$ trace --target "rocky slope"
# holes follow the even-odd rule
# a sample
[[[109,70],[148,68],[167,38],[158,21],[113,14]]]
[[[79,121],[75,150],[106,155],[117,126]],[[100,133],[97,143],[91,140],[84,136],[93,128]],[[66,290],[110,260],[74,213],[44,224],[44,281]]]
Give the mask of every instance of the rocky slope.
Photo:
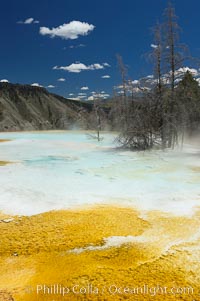
[[[80,112],[87,112],[91,110],[91,105],[86,103],[70,100],[54,94],[49,93],[46,89],[27,85],[23,85],[6,83],[0,83],[0,131],[32,130],[66,129],[70,129],[77,125],[80,116]]]

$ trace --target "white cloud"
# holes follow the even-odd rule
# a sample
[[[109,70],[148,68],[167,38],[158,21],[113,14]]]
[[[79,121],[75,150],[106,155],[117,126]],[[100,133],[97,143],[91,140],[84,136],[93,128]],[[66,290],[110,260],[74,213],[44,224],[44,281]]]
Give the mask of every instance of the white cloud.
[[[89,95],[88,100],[92,101],[96,98],[94,96],[90,96]]]
[[[67,81],[66,80],[65,78],[60,78],[56,81],[63,82]]]
[[[52,68],[55,70],[62,70],[74,73],[80,73],[82,71],[89,70],[93,70],[104,69],[104,66],[100,64],[97,63],[89,65],[88,66],[82,63],[72,63],[71,65],[67,66],[62,66],[60,67],[56,66]]]
[[[99,92],[101,93],[94,92],[90,92],[92,93],[92,96],[90,96],[89,95],[88,100],[91,100],[100,99],[98,98],[103,99],[101,98],[105,99],[109,97],[109,96],[111,96],[104,91]]]
[[[55,88],[55,86],[53,85],[48,85],[47,88]]]
[[[90,67],[92,70],[95,69],[104,69],[104,67],[100,64],[98,63],[94,63],[96,64],[90,65]]]
[[[75,100],[80,100],[80,98],[78,97],[71,97],[68,99]]]
[[[73,96],[74,94],[75,93],[70,93],[69,96]]]
[[[131,92],[133,92],[137,93],[141,92],[141,89],[143,88],[136,87],[134,88],[133,88]]]
[[[107,98],[111,95],[109,94],[104,93],[100,95],[104,98]]]
[[[197,77],[199,75],[199,71],[197,69],[188,67],[182,67],[178,69],[175,72],[175,81],[176,83],[180,82],[180,79],[181,81],[183,77],[186,72],[189,71],[192,75],[193,77]],[[169,72],[165,74],[162,77],[162,81],[163,83],[168,85],[169,83],[170,85],[171,77],[171,72]]]
[[[81,90],[89,90],[89,87],[85,86],[81,87]]]
[[[148,76],[141,78],[138,80],[128,81],[126,87],[127,91],[131,93],[133,92],[137,94],[142,92],[143,91],[149,91],[154,88],[157,84],[157,79],[152,75],[148,75]],[[197,78],[200,76],[200,69],[198,70],[194,68],[186,67],[178,68],[175,72],[175,83],[178,84],[182,79],[184,75],[188,70],[199,83],[200,85],[200,79]],[[163,74],[161,79],[163,84],[165,85],[169,85],[171,81],[171,71],[167,73]],[[123,90],[123,85],[120,85],[115,87],[115,89],[119,89],[118,93],[119,95],[124,93]]]
[[[134,80],[133,79],[132,84],[135,85],[139,84],[139,80]]]
[[[103,79],[107,79],[111,77],[110,75],[106,75],[102,76]]]
[[[31,86],[36,87],[44,87],[38,83],[34,83],[32,84],[31,85]]]
[[[85,22],[75,21],[71,21],[70,23],[66,24],[66,23],[55,28],[49,29],[51,28],[45,27],[40,27],[40,34],[43,35],[48,35],[53,38],[55,37],[59,37],[63,39],[76,39],[80,36],[84,36],[89,34],[93,29],[94,31],[95,26],[91,24],[89,24]]]
[[[149,79],[153,79],[155,77],[153,75],[149,75],[145,78]]]
[[[105,63],[102,64],[106,67],[111,67],[110,64],[109,64],[105,62]]]
[[[200,78],[196,78],[196,80],[200,86]]]
[[[152,44],[151,43],[151,48],[155,48],[154,49],[158,48],[158,45]]]
[[[1,83],[8,83],[10,82],[6,79],[1,79],[3,80],[0,80]]]
[[[79,48],[81,48],[87,46],[83,44],[80,44],[76,45],[70,45],[69,47],[70,49]]]
[[[120,94],[123,94],[125,92],[121,90],[116,93]]]
[[[175,84],[178,84],[182,79],[181,78],[177,78],[176,80],[175,78]]]
[[[118,89],[123,89],[123,85],[119,85],[119,86],[114,87]]]
[[[162,79],[162,83],[167,85],[170,84],[170,80],[169,75],[167,76],[163,76]]]
[[[39,22],[40,21],[33,19],[35,18],[30,17],[32,18],[27,18],[27,19],[23,21],[19,21],[16,23],[21,24],[27,24],[25,25],[32,24],[38,24]]]
[[[82,96],[86,96],[86,93],[78,93],[78,95]]]
[[[33,23],[34,19],[35,18],[29,18],[25,20],[24,23],[25,24],[29,24]]]
[[[188,70],[193,76],[197,76],[198,74],[198,70],[193,68],[185,67],[181,68],[179,68],[179,69],[175,71],[175,75],[182,75],[182,74],[187,72]]]

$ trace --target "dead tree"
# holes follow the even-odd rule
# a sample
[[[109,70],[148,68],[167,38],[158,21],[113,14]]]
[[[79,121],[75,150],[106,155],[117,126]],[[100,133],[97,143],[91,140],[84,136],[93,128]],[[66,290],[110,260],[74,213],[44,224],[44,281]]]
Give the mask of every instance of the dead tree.
[[[158,22],[155,27],[153,29],[154,40],[154,44],[152,44],[153,51],[152,52],[150,55],[153,61],[154,65],[154,76],[156,79],[157,83],[156,87],[158,91],[158,94],[161,98],[162,92],[162,65],[161,67],[162,61],[162,27]]]
[[[122,82],[121,89],[122,94],[121,94],[119,99],[118,97],[119,103],[119,112],[121,117],[120,119],[121,127],[123,127],[125,131],[126,130],[128,126],[128,108],[127,89],[127,78],[126,80],[127,74],[127,68],[124,64],[122,57],[118,54],[116,55],[120,73]]]
[[[157,125],[159,129],[160,133],[160,138],[163,150],[166,146],[165,124],[165,114],[163,100],[164,102],[163,95],[163,83],[162,76],[163,78],[162,61],[163,46],[162,39],[162,27],[158,22],[155,27],[153,29],[153,36],[154,38],[152,46],[153,50],[150,54],[150,59],[152,60],[154,68],[154,77],[156,80],[156,84],[155,88],[153,92],[154,96],[154,102],[153,102],[155,107],[154,110],[155,114],[154,116],[154,120],[156,120],[158,124]]]
[[[127,69],[123,62],[123,61],[122,57],[118,54],[116,55],[119,68],[121,76],[122,82],[122,89],[124,98],[125,98],[127,93],[126,92],[126,81]]]
[[[123,146],[133,149],[146,149],[151,148],[158,143],[162,142],[162,147],[174,147],[178,142],[179,131],[178,105],[176,95],[176,81],[177,69],[181,67],[187,55],[185,55],[187,48],[179,42],[179,31],[180,29],[178,25],[174,7],[170,3],[165,11],[165,21],[161,27],[158,23],[154,29],[154,40],[152,56],[154,63],[154,79],[156,79],[156,84],[154,88],[151,92],[145,91],[134,99],[135,96],[129,97],[129,81],[126,80],[127,75],[126,70],[121,57],[117,56],[120,71],[122,79],[122,95],[120,120],[122,123],[119,139]]]
[[[166,129],[168,136],[167,146],[174,148],[175,145],[178,144],[178,134],[176,120],[174,112],[175,110],[175,94],[176,74],[176,70],[182,66],[185,59],[182,52],[186,50],[185,46],[180,44],[179,40],[179,36],[180,28],[177,21],[177,17],[175,13],[175,10],[170,1],[167,8],[166,8],[164,13],[165,21],[163,25],[163,29],[165,38],[164,43],[164,61],[166,68],[167,73],[169,74],[170,90],[171,91],[170,96],[168,99],[168,103],[166,104],[167,108],[167,112]]]
[[[106,113],[105,113],[103,108],[102,107],[101,98],[100,100],[100,95],[97,93],[95,96],[93,103],[93,107],[92,112],[91,112],[89,117],[91,128],[95,131],[95,135],[91,135],[91,133],[89,136],[98,140],[99,141],[103,140],[103,136],[102,138],[100,132],[105,128],[107,121],[106,123],[107,118]]]
[[[95,100],[94,105],[94,111],[96,119],[96,125],[97,135],[97,139],[98,141],[102,140],[100,138],[100,132],[102,128],[101,121],[101,116],[100,112],[101,110],[100,105],[98,100]]]

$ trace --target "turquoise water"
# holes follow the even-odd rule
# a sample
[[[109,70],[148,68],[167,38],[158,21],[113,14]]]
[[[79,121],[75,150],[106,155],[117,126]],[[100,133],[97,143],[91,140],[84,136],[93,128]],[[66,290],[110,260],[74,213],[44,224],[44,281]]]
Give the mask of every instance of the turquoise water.
[[[0,161],[11,161],[15,163],[0,168],[0,210],[12,213],[30,215],[54,209],[71,208],[82,206],[98,204],[116,204],[135,207],[144,212],[151,210],[159,210],[176,214],[191,214],[199,204],[200,196],[199,182],[200,178],[200,173],[191,168],[198,165],[199,149],[188,146],[183,151],[165,152],[157,151],[145,152],[131,152],[119,149],[115,141],[116,136],[110,133],[103,133],[103,140],[99,142],[91,136],[91,132],[67,131],[55,132],[0,133],[0,139],[13,139],[9,142],[0,143]]]

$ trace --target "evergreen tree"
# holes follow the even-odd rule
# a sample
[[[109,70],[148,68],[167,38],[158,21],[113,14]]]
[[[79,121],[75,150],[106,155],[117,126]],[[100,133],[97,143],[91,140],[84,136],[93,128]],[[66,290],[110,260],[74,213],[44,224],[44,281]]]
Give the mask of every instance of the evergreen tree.
[[[198,82],[197,82],[189,71],[187,71],[184,76],[182,80],[179,83],[176,89],[176,117],[177,121],[179,124],[179,133],[180,131],[183,137],[187,133],[187,135],[191,135],[199,131],[200,127],[200,88]]]

